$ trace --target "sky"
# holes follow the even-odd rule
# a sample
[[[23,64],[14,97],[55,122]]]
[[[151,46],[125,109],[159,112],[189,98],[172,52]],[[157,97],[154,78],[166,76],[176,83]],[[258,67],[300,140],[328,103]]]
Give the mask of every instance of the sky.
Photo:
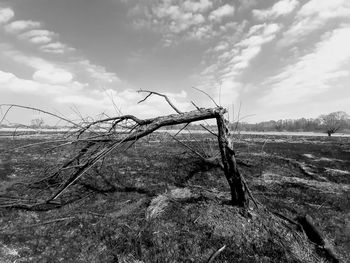
[[[215,107],[214,103],[204,92],[210,95],[218,104],[228,108],[230,119],[239,117],[244,121],[252,123],[267,120],[306,118],[314,118],[322,114],[341,110],[350,113],[350,0],[196,0],[25,0],[0,0],[0,104],[16,104],[39,108],[74,120],[87,117],[112,116],[123,114],[132,114],[144,118],[175,113],[162,98],[156,96],[137,104],[146,95],[136,92],[141,89],[165,93],[181,111],[195,110],[192,102],[199,107]],[[30,110],[12,110],[5,121],[28,123],[35,118],[46,118],[43,114]],[[7,109],[2,106],[2,114]]]

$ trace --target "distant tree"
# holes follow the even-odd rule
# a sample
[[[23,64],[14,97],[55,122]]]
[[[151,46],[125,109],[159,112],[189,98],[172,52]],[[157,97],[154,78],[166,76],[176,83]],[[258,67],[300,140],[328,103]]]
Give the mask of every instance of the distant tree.
[[[328,136],[330,136],[335,133],[345,125],[349,118],[349,115],[346,113],[342,111],[337,111],[339,112],[334,112],[329,114],[323,115],[322,114],[319,118],[321,122],[321,124]]]
[[[281,132],[283,129],[283,121],[282,120],[278,120],[275,124],[275,130],[279,132]]]
[[[35,129],[42,128],[42,127],[44,124],[44,120],[41,118],[35,118],[37,119],[33,119],[31,120],[31,124],[30,126]]]

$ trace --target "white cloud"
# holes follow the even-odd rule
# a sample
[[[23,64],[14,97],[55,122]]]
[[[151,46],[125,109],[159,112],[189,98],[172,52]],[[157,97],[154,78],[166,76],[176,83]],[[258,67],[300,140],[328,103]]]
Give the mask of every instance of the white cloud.
[[[31,43],[39,46],[39,50],[46,53],[58,54],[62,54],[68,51],[74,51],[75,49],[69,46],[58,41],[53,42],[55,38],[58,38],[58,34],[54,32],[45,29],[41,29],[42,25],[40,22],[31,20],[17,20],[12,22],[5,25],[4,28],[6,32],[16,35],[19,39],[27,41]]]
[[[223,18],[228,17],[233,17],[235,10],[234,6],[227,4],[224,5],[211,12],[209,16],[209,19],[215,21],[221,21]]]
[[[296,15],[295,20],[288,30],[284,32],[283,37],[279,44],[282,46],[289,46],[294,44],[302,40],[307,37],[311,33],[317,30],[323,30],[326,24],[332,20],[342,18],[350,18],[350,1],[346,0],[311,0],[304,4],[301,8]]]
[[[256,25],[255,28],[253,26],[248,33],[247,37],[235,45],[238,47],[251,47],[260,46],[264,44],[269,42],[275,38],[277,33],[281,30],[281,26],[277,24],[263,24],[261,25]]]
[[[103,66],[97,65],[93,63],[86,59],[63,63],[57,63],[35,56],[30,56],[26,55],[21,52],[11,49],[2,52],[3,54],[22,65],[24,65],[34,69],[33,78],[38,81],[52,84],[54,83],[59,84],[68,82],[73,80],[73,76],[79,76],[86,81],[90,82],[93,84],[103,84],[103,85],[119,83],[121,81],[115,73],[107,71]]]
[[[66,52],[67,51],[72,51],[76,50],[72,48],[67,46],[67,45],[60,42],[53,42],[48,44],[40,46],[39,49],[44,52],[49,53],[58,54],[62,54]]]
[[[54,63],[39,57],[35,56],[29,56],[19,51],[9,48],[11,49],[5,50],[1,54],[5,55],[18,63],[22,65],[24,65],[36,70],[54,70],[61,67]]]
[[[35,82],[28,80],[22,80],[18,78],[13,74],[8,72],[5,72],[0,70],[0,81],[1,89],[5,89],[9,90],[13,92],[24,93],[35,93],[39,91],[40,87]]]
[[[61,96],[56,99],[56,102],[63,104],[70,105],[70,104],[77,105],[79,108],[84,107],[91,109],[87,112],[91,112],[92,108],[95,115],[102,112],[107,111],[113,112],[114,110],[111,98],[112,96],[117,108],[121,110],[123,114],[133,114],[142,118],[146,118],[160,116],[174,113],[174,111],[164,99],[164,98],[157,96],[150,96],[145,102],[138,104],[137,102],[144,98],[146,94],[141,94],[131,89],[126,89],[120,92],[113,89],[109,89],[104,91],[100,90],[93,90],[84,94],[74,95],[69,94]],[[166,94],[175,106],[182,111],[186,111],[191,108],[191,104],[187,102],[180,102],[187,95],[186,92],[182,91],[179,93],[166,93]]]
[[[15,34],[16,34],[22,31],[27,30],[36,29],[40,27],[41,26],[40,22],[29,20],[17,20],[5,25],[5,30],[10,33]]]
[[[3,52],[3,54],[11,58],[15,61],[21,64],[33,68],[34,72],[32,77],[34,81],[41,83],[54,84],[66,84],[72,82],[73,78],[73,74],[67,69],[62,68],[65,66],[59,65],[39,57],[32,56],[28,56],[18,51],[12,50],[8,50]]]
[[[0,24],[6,23],[7,22],[13,18],[14,17],[14,13],[12,9],[10,8],[1,8],[0,6]]]
[[[298,14],[298,16],[303,17],[317,16],[318,18],[325,19],[340,17],[348,17],[349,15],[350,9],[350,5],[349,1],[345,0],[334,0],[330,1],[326,0],[311,0],[304,5],[303,5]]]
[[[189,39],[200,40],[204,40],[213,38],[213,37],[218,35],[218,32],[216,32],[213,29],[212,25],[208,24],[206,24],[195,28],[187,33],[187,38]]]
[[[234,35],[219,42],[207,51],[208,57],[208,61],[203,61],[203,65],[207,65],[198,76],[196,82],[198,87],[207,90],[214,87],[215,94],[219,94],[221,88],[221,97],[222,103],[230,105],[236,100],[239,94],[239,91],[243,85],[239,80],[239,79],[242,74],[251,64],[254,58],[255,58],[262,52],[263,46],[276,38],[282,27],[281,25],[272,23],[268,24],[264,23],[259,25],[253,25],[244,35],[242,32],[246,25],[242,25],[241,32],[238,37]]]
[[[48,30],[39,29],[35,29],[37,30],[31,30],[27,32],[23,33],[19,35],[19,38],[27,40],[32,43],[37,44],[46,44],[52,41],[55,36],[57,36],[58,35],[53,32]]]
[[[231,58],[229,62],[225,66],[224,74],[222,75],[223,79],[230,78],[240,73],[242,69],[244,69],[248,67],[252,59],[256,57],[261,51],[263,45],[275,39],[276,35],[280,30],[281,26],[277,24],[263,24],[253,26],[248,32],[245,38],[235,44],[233,49]]]
[[[196,1],[190,0],[186,0],[183,4],[184,10],[191,12],[204,12],[211,8],[213,5],[214,4],[210,1],[208,0],[202,0]]]
[[[267,103],[275,105],[298,102],[309,99],[314,95],[322,93],[331,88],[340,77],[349,76],[349,72],[346,66],[349,66],[350,60],[350,49],[348,48],[350,41],[350,25],[337,29],[330,33],[323,35],[322,41],[317,44],[314,52],[302,56],[295,64],[285,67],[280,74],[271,78],[263,84],[268,87],[272,87],[272,90],[262,99],[262,103]]]
[[[275,19],[281,16],[283,16],[287,15],[293,11],[295,10],[295,9],[299,4],[300,3],[296,0],[280,0],[280,1],[274,4],[271,8],[263,10],[254,9],[252,12],[253,12],[253,16],[257,19],[262,20]]]
[[[228,80],[224,80],[221,84],[219,88],[218,86],[217,88],[218,93],[215,100],[225,107],[228,107],[235,103],[238,97],[240,88],[241,88],[241,84],[237,83],[232,80],[226,79]]]
[[[154,14],[156,19],[163,20],[168,20],[167,25],[168,30],[173,33],[177,34],[187,30],[192,26],[200,24],[204,22],[204,17],[200,14],[196,13],[188,12],[182,9],[177,5],[169,5],[163,2],[163,5],[159,5],[152,8]]]
[[[131,9],[128,13],[133,22],[134,26],[138,29],[142,29],[146,28],[162,35],[162,41],[165,46],[170,46],[178,43],[184,40],[209,40],[230,30],[234,30],[237,24],[228,24],[222,25],[221,22],[227,17],[233,17],[235,10],[234,5],[226,4],[218,7],[219,2],[207,0],[188,0],[184,1],[176,0],[152,1],[143,1],[139,0],[131,4]],[[124,4],[130,4],[128,2]]]
[[[33,75],[33,80],[43,83],[56,84],[63,84],[70,83],[73,79],[73,75],[69,72],[65,70],[54,68],[56,69],[46,70],[40,70],[36,71]]]
[[[240,10],[250,9],[257,4],[257,0],[238,0],[239,4],[240,4],[239,7]]]
[[[21,95],[33,95],[48,96],[47,99],[52,99],[50,96],[54,97],[66,94],[75,93],[82,90],[83,85],[77,82],[65,83],[65,85],[57,85],[57,83],[45,83],[34,80],[25,79],[17,77],[14,73],[6,72],[0,70],[0,84],[2,90],[8,90],[17,93]]]
[[[114,73],[113,72],[109,72],[102,66],[91,63],[89,60],[82,60],[73,64],[73,65],[81,67],[88,75],[92,80],[105,82],[106,83],[120,82],[121,81],[118,76]]]

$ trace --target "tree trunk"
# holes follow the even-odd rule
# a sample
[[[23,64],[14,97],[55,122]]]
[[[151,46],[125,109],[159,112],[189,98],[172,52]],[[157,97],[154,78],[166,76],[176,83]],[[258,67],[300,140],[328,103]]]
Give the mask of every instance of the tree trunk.
[[[243,181],[243,179],[238,169],[236,161],[234,154],[235,154],[228,137],[228,130],[222,113],[220,112],[216,119],[217,119],[218,133],[218,141],[221,154],[222,161],[224,168],[224,173],[230,187],[231,193],[231,201],[232,205],[243,207],[248,207],[249,201],[247,194],[247,190]]]

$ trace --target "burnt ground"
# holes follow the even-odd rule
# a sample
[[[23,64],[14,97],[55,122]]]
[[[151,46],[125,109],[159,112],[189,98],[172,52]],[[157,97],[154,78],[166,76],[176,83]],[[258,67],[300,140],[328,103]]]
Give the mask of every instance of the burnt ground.
[[[310,252],[307,258],[305,250],[318,250],[311,244],[297,243],[285,237],[283,242],[277,238],[284,230],[272,218],[270,229],[268,215],[253,209],[250,215],[251,220],[245,220],[237,209],[229,206],[224,202],[228,197],[228,186],[222,173],[219,169],[206,166],[187,149],[177,142],[164,138],[159,141],[157,137],[139,142],[127,151],[120,153],[116,152],[104,161],[104,165],[89,172],[59,199],[67,205],[41,211],[30,211],[9,206],[42,200],[54,190],[51,186],[32,186],[32,182],[54,171],[56,163],[69,156],[72,149],[68,148],[47,154],[48,145],[33,146],[24,150],[14,150],[20,146],[38,142],[44,140],[39,138],[13,139],[6,137],[0,139],[0,262],[205,262],[215,250],[226,244],[226,249],[216,258],[215,262],[267,262],[327,262]],[[256,136],[238,136],[234,144],[240,169],[246,178],[255,198],[271,210],[279,212],[292,218],[298,215],[309,214],[343,261],[350,257],[350,138]],[[201,138],[186,143],[200,152],[211,154],[219,154],[214,140]]]

